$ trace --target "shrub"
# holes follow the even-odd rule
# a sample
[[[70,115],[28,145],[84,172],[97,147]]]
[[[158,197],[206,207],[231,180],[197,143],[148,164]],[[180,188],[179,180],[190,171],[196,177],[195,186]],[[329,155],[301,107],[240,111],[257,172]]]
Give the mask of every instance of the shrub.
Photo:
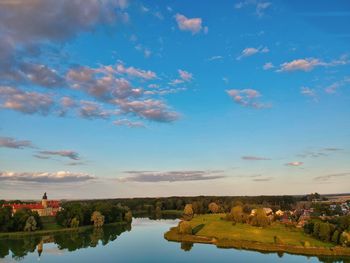
[[[199,225],[198,225],[192,229],[192,234],[195,235],[205,226],[205,224],[201,224]]]
[[[278,236],[274,236],[274,243],[277,244],[283,244],[283,242]]]
[[[331,241],[336,244],[338,244],[339,240],[339,231],[337,230],[335,231],[333,232],[335,233],[333,233]]]
[[[311,246],[309,241],[303,241],[301,242],[304,247],[306,247],[306,248]]]

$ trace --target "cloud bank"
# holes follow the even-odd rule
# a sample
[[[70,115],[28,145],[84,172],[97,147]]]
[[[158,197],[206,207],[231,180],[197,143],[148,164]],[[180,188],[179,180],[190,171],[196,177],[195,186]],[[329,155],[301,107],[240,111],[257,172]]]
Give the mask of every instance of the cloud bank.
[[[67,183],[82,182],[94,179],[95,177],[87,174],[67,172],[68,171],[61,171],[57,172],[21,172],[23,173],[15,172],[0,172],[0,181],[8,181],[25,182],[48,183]]]
[[[211,180],[225,178],[225,176],[221,173],[224,171],[212,171],[175,171],[163,172],[141,171],[126,171],[127,174],[131,174],[131,176],[119,178],[118,180],[122,182],[173,182],[192,181],[196,181]]]

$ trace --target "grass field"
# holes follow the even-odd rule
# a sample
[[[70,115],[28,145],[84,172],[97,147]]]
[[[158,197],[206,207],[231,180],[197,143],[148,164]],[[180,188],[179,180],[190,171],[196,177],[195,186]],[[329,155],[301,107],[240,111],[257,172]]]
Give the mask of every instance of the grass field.
[[[193,228],[202,224],[205,226],[193,235],[185,234],[179,234],[177,227],[174,227],[164,234],[165,239],[170,241],[183,242],[202,243],[213,244],[219,247],[228,248],[233,248],[262,251],[267,252],[285,252],[295,254],[321,256],[350,256],[350,249],[334,245],[330,243],[323,242],[305,234],[301,229],[287,227],[282,224],[276,222],[269,226],[264,228],[252,226],[248,224],[233,224],[232,222],[221,219],[225,214],[208,214],[195,216],[190,222]],[[276,245],[274,236],[277,236],[279,241]]]
[[[194,217],[191,222],[192,228],[200,224],[206,225],[196,234],[199,236],[216,237],[214,238],[221,239],[240,240],[253,241],[265,243],[274,243],[274,236],[276,236],[282,240],[283,244],[298,246],[302,245],[302,242],[308,241],[312,247],[332,247],[332,243],[326,243],[313,238],[307,235],[300,229],[290,229],[279,223],[275,223],[265,228],[255,227],[248,224],[237,224],[233,225],[231,221],[220,220],[225,215],[221,214],[208,214]]]

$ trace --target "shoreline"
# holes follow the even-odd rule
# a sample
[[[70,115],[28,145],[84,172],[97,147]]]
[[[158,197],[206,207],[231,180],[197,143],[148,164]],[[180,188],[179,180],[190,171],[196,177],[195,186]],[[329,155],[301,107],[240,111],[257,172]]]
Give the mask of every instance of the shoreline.
[[[18,232],[6,232],[0,233],[0,239],[13,238],[19,238],[29,236],[34,236],[47,235],[59,233],[70,232],[77,232],[79,233],[95,227],[92,225],[88,225],[86,226],[82,226],[75,228],[66,228],[47,230],[39,230],[31,232],[26,232],[22,231]],[[125,222],[113,222],[115,223],[111,223],[103,225],[104,226],[123,225],[127,225],[129,223]]]
[[[264,243],[256,241],[239,240],[227,239],[219,239],[215,237],[201,236],[184,234],[177,234],[177,227],[173,227],[164,234],[164,238],[169,241],[176,242],[184,242],[199,243],[216,245],[219,248],[233,248],[237,249],[250,250],[262,252],[281,253],[286,253],[298,255],[311,256],[331,256],[350,257],[350,249],[339,246],[329,247],[331,248],[323,247],[311,247],[297,246],[287,245],[268,243]]]

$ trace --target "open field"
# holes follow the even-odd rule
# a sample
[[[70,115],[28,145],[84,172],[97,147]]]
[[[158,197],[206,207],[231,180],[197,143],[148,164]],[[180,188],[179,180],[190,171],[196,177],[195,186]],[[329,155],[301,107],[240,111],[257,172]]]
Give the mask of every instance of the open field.
[[[290,229],[279,223],[275,223],[266,228],[254,227],[248,224],[237,224],[233,225],[232,222],[226,221],[221,219],[225,214],[209,214],[196,216],[190,221],[192,228],[204,223],[204,227],[194,235],[178,235],[177,228],[173,228],[165,234],[165,239],[172,241],[184,241],[198,243],[205,243],[214,244],[220,247],[230,247],[265,251],[286,252],[298,254],[317,255],[345,255],[350,256],[350,248],[336,247],[332,244],[323,242],[305,234],[302,230],[294,228]],[[273,241],[276,235],[281,242],[277,244]],[[307,246],[303,245],[307,242]]]

